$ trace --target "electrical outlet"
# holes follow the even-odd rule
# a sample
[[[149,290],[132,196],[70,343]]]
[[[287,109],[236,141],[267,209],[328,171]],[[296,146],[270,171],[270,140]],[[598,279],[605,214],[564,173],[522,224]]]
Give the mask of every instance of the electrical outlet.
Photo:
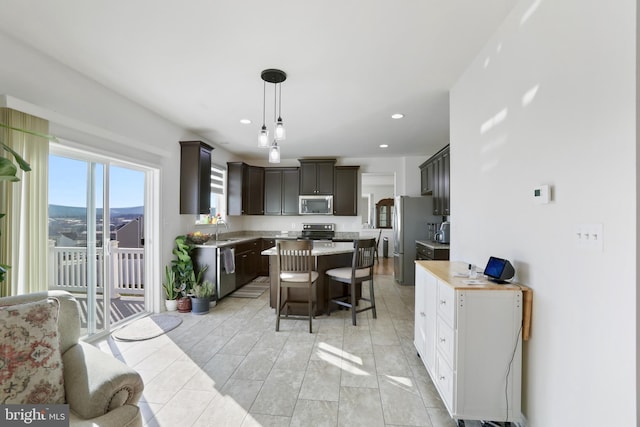
[[[603,224],[599,223],[595,223],[591,224],[576,224],[574,231],[574,239],[578,248],[592,250],[603,251],[603,242],[604,238],[603,233]]]

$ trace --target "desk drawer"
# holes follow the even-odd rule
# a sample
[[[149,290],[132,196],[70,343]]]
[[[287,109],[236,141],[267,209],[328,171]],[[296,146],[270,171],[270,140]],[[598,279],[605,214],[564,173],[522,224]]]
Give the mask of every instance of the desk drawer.
[[[442,317],[452,328],[455,328],[454,317],[455,319],[455,293],[454,289],[450,287],[445,284],[438,282],[438,298],[437,311],[438,315]]]
[[[436,360],[436,385],[445,404],[451,413],[453,407],[454,373],[453,369],[450,367],[440,353],[437,353]]]
[[[455,339],[454,330],[438,315],[437,324],[437,349],[447,361],[450,366],[455,366],[453,362],[453,357],[455,353]]]

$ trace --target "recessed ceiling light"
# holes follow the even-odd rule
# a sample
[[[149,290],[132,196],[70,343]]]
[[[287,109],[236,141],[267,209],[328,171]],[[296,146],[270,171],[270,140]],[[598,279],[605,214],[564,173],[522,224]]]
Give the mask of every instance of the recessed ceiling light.
[[[252,123],[251,120],[247,119],[242,119],[241,118],[240,123],[245,124],[250,124]]]
[[[404,117],[404,114],[400,113],[394,113],[396,114],[392,114],[391,118],[394,119],[400,119]]]
[[[387,144],[380,144],[379,147],[382,148],[387,148],[390,146]]]

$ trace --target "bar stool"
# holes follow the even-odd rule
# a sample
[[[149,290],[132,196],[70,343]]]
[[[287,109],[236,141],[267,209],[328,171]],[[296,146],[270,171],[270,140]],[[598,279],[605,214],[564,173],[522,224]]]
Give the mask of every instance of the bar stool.
[[[334,268],[326,271],[325,275],[333,280],[350,286],[350,294],[342,297],[332,298],[331,293],[331,285],[329,282],[328,291],[327,315],[330,315],[331,302],[351,309],[353,326],[356,326],[356,314],[368,310],[372,310],[373,318],[376,318],[376,313],[374,292],[373,269],[375,258],[375,239],[354,240],[354,250],[351,267]],[[356,286],[366,281],[370,281],[369,292],[369,298],[360,297],[361,299],[369,302],[370,306],[361,309],[357,309],[356,290]]]
[[[317,271],[313,271],[314,263],[314,259],[311,254],[313,243],[311,240],[290,241],[287,240],[277,241],[277,276],[278,278],[276,312],[277,317],[276,322],[276,331],[279,331],[282,308],[286,308],[285,319],[309,319],[309,332],[312,333],[312,321],[316,304],[313,300],[313,285],[315,285],[319,275]],[[306,302],[308,306],[308,316],[289,316],[289,304],[296,303],[304,303]],[[307,289],[307,301],[289,299],[289,288]],[[283,289],[285,293],[284,300],[282,298]]]

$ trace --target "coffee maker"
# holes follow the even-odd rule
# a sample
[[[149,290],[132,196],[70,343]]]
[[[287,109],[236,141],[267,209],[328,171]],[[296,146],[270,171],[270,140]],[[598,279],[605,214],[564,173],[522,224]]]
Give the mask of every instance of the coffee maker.
[[[440,227],[439,231],[435,233],[435,240],[436,242],[448,244],[450,241],[450,222],[448,221],[444,221],[440,226]]]

